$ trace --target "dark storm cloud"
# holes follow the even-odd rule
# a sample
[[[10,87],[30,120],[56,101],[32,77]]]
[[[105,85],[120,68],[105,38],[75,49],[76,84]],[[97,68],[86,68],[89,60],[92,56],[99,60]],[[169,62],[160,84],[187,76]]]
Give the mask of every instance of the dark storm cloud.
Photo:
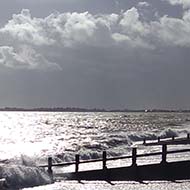
[[[0,83],[1,89],[0,96],[1,100],[0,105],[5,106],[29,106],[33,107],[46,106],[67,106],[121,108],[189,108],[188,99],[190,92],[186,85],[189,80],[189,73],[190,67],[188,63],[190,42],[190,12],[186,1],[157,1],[153,2],[149,1],[96,1],[90,2],[85,0],[77,1],[73,0],[67,1],[54,0],[28,1],[16,0],[15,4],[14,13],[7,21],[3,20],[4,23],[0,29]],[[9,10],[11,3],[0,3]],[[21,7],[27,8],[17,12]]]

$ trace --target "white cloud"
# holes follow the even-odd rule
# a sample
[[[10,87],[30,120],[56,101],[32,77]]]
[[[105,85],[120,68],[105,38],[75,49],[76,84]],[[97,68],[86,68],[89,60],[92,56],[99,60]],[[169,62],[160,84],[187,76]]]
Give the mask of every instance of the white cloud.
[[[190,33],[190,14],[186,13],[185,13],[182,19],[176,18],[171,18],[167,16],[162,17],[159,22],[152,22],[151,25],[152,31],[154,34],[154,35],[155,40],[157,35],[159,41],[163,44],[169,46],[189,47],[190,47],[190,41],[189,37]]]
[[[188,37],[190,34],[189,22],[190,14],[186,11],[182,19],[176,18],[172,18],[165,16],[162,17],[157,21],[144,22],[140,20],[140,15],[138,9],[134,7],[118,15],[117,14],[101,15],[92,15],[87,12],[81,13],[55,13],[45,18],[32,18],[29,10],[23,10],[19,15],[13,15],[13,19],[8,22],[4,27],[0,29],[0,35],[7,35],[17,41],[18,44],[27,44],[35,46],[56,46],[58,45],[67,47],[71,47],[77,45],[83,45],[87,44],[100,45],[103,39],[101,34],[107,35],[107,39],[113,44],[115,40],[117,43],[123,41],[130,40],[132,45],[133,40],[135,45],[136,46],[130,45],[135,48],[139,41],[140,48],[144,42],[146,48],[149,43],[151,47],[156,45],[156,40],[164,44],[171,45],[190,46]]]
[[[190,8],[190,0],[165,0],[167,1],[172,5],[182,5],[184,9]]]
[[[130,38],[126,35],[119,33],[114,33],[113,35],[112,33],[112,38],[114,39],[116,43],[120,43],[125,46],[133,48],[139,48],[154,49],[154,45],[153,47],[152,45],[147,43],[140,38],[141,37],[133,39]]]
[[[5,26],[5,27],[0,30],[1,34],[7,34],[14,38],[15,40],[19,40],[20,42],[31,43],[37,45],[43,44],[47,44],[47,45],[52,43],[52,40],[46,36],[45,31],[46,30],[40,30],[43,28],[40,26],[42,19],[35,19],[37,18],[32,19],[30,13],[30,11],[26,9],[23,9],[20,14],[16,15],[17,14],[14,14],[12,20],[9,21]]]
[[[152,49],[154,47],[162,46],[167,46],[190,47],[190,38],[189,40],[190,32],[190,11],[185,12],[182,18],[173,18],[166,16],[161,17],[156,21],[144,22],[140,20],[140,15],[137,9],[136,8],[132,8],[123,13],[123,16],[119,23],[121,26],[120,37],[118,34],[113,36],[116,41],[129,41],[129,39],[134,42],[135,46],[143,47]]]
[[[19,15],[13,15],[13,18],[6,24],[4,28],[1,29],[1,33],[5,33],[10,35],[12,37],[21,42],[25,42],[36,45],[51,45],[58,42],[60,39],[62,43],[63,41],[63,45],[70,45],[75,42],[84,43],[88,37],[90,38],[93,34],[96,27],[93,16],[87,12],[81,13],[70,13],[58,14],[60,13],[52,14],[45,18],[32,18],[29,10],[23,9]]]
[[[63,43],[73,43],[77,42],[81,43],[85,43],[88,38],[91,38],[93,35],[95,28],[96,30],[96,25],[92,16],[93,15],[88,14],[88,12],[84,12],[86,13],[82,13],[78,14],[78,13],[67,14],[67,19],[63,29],[61,25],[58,26],[63,30],[60,30],[62,39],[63,39]],[[60,20],[61,21],[60,23],[62,24],[62,21]]]
[[[147,32],[146,26],[147,24],[142,22],[139,18],[140,18],[140,17],[139,13],[137,9],[133,7],[133,8],[130,9],[123,13],[123,17],[119,23],[122,27],[122,31],[123,31],[131,36],[131,37],[138,36],[142,35],[142,36],[147,34],[148,30]]]
[[[149,3],[145,1],[142,1],[138,3],[138,6],[141,7],[147,7],[151,5]]]
[[[37,69],[35,68],[46,69],[48,68],[53,69],[61,69],[57,64],[53,63],[51,63],[33,49],[29,47],[25,46],[21,47],[19,51],[18,49],[18,53],[13,47],[5,46],[1,46],[0,49],[0,64],[10,68],[21,69]]]
[[[20,12],[22,13],[13,16],[13,17],[5,26],[0,29],[0,37],[1,41],[0,52],[0,63],[8,67],[35,69],[40,68],[52,68],[60,69],[60,65],[48,61],[50,51],[61,52],[63,48],[70,48],[71,52],[73,47],[77,47],[82,48],[87,45],[93,47],[114,47],[112,46],[118,47],[118,45],[126,49],[143,48],[151,50],[161,46],[167,46],[190,47],[190,11],[185,12],[182,18],[173,18],[166,16],[161,17],[154,21],[142,21],[139,10],[133,6],[132,8],[118,14],[93,15],[87,12],[81,13],[74,12],[72,13],[54,13],[44,18],[36,18],[31,16],[30,11],[25,9]],[[145,4],[145,2],[141,2],[141,4]]]

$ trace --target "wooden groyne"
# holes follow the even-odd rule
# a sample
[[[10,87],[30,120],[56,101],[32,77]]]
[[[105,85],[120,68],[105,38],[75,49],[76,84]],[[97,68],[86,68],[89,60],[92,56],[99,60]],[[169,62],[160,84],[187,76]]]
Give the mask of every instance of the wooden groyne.
[[[161,137],[158,137],[156,141],[151,142],[145,139],[143,141],[143,145],[148,146],[162,145],[164,144],[171,145],[190,144],[190,134],[187,134],[187,137],[180,138],[178,137],[173,136],[170,138],[165,139],[161,139]]]
[[[138,166],[123,167],[115,168],[111,168],[104,170],[93,170],[87,171],[75,172],[60,174],[55,175],[55,176],[70,180],[93,180],[118,181],[133,181],[154,180],[168,180],[172,181],[177,180],[181,180],[190,179],[189,173],[190,165],[190,161],[183,161],[179,162],[175,162],[164,164],[163,163],[159,164],[154,164]]]
[[[173,180],[190,179],[190,160],[183,161],[167,162],[167,155],[172,154],[176,154],[181,153],[190,152],[190,148],[183,149],[177,150],[168,150],[168,146],[174,141],[179,141],[179,139],[172,138],[171,140],[167,140],[163,141],[159,140],[156,145],[162,145],[162,151],[142,154],[137,154],[137,148],[132,148],[132,153],[131,155],[115,157],[107,157],[107,152],[103,150],[102,157],[98,159],[84,160],[80,160],[80,155],[75,155],[75,161],[64,163],[53,163],[51,157],[48,158],[48,165],[43,165],[40,167],[45,167],[53,178],[59,177],[70,180],[104,180],[109,181],[120,180],[124,181],[131,180],[139,181],[146,180]],[[109,168],[107,166],[107,161],[115,161],[123,159],[131,159],[131,165],[127,167],[123,167]],[[140,165],[137,164],[137,159],[142,157],[146,159],[151,156],[159,156],[160,154],[161,158],[159,163]],[[94,163],[95,162],[102,162],[102,169],[94,169],[86,171],[80,171],[80,164]],[[56,167],[64,167],[71,165],[75,165],[75,172],[59,173],[54,173],[53,168]],[[145,140],[144,145],[148,146],[149,145],[154,145],[149,143],[148,144]],[[181,139],[181,141],[189,140],[189,134],[186,139]],[[158,143],[165,142],[162,144]]]

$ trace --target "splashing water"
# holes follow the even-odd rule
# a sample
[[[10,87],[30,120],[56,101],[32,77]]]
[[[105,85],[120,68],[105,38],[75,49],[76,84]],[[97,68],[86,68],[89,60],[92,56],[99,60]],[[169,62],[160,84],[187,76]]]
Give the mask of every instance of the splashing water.
[[[0,178],[6,178],[8,184],[12,187],[17,188],[40,185],[51,183],[51,180],[46,171],[36,167],[39,165],[47,163],[47,157],[52,155],[54,162],[70,161],[74,159],[74,155],[78,152],[81,156],[81,159],[99,158],[101,155],[103,150],[107,150],[109,156],[117,156],[129,153],[131,147],[135,142],[140,142],[145,138],[151,140],[155,140],[159,136],[163,138],[174,136],[183,136],[190,131],[190,114],[186,113],[101,113],[79,113],[27,112],[0,112],[1,133],[0,134],[0,158],[1,166]],[[145,151],[144,147],[140,147],[139,149],[140,153]],[[156,146],[155,150],[159,149]],[[54,184],[53,188],[56,189]]]

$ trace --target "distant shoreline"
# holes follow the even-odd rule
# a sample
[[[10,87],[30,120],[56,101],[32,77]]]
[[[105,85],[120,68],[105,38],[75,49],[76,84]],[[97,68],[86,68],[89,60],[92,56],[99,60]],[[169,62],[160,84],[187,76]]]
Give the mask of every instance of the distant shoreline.
[[[26,112],[126,112],[133,112],[154,113],[159,112],[168,113],[190,113],[190,110],[173,110],[157,109],[147,110],[139,109],[134,110],[130,109],[109,109],[111,110],[105,109],[100,109],[92,108],[94,109],[78,108],[44,108],[18,108],[6,107],[4,108],[0,108],[0,109],[1,112],[5,111],[9,111]]]

